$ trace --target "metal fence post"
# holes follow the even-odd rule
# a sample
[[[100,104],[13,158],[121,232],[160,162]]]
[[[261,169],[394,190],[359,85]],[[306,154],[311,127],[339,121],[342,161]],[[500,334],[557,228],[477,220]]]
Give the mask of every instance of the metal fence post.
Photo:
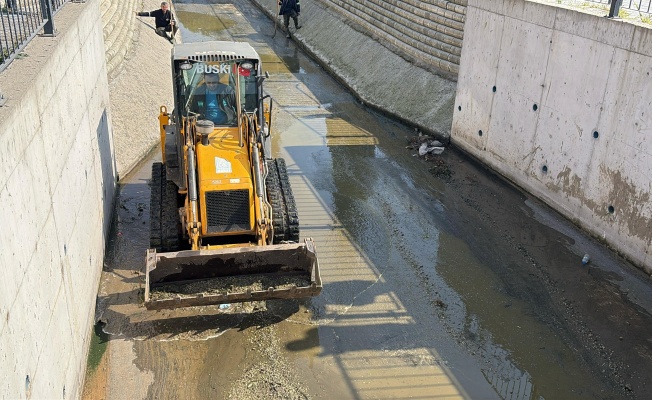
[[[51,0],[40,0],[43,18],[47,21],[43,28],[43,32],[42,36],[56,36],[56,32],[53,19],[53,9]]]
[[[606,17],[610,18],[613,18],[618,17],[620,9],[622,5],[622,0],[610,0],[611,7],[610,8],[609,15]]]

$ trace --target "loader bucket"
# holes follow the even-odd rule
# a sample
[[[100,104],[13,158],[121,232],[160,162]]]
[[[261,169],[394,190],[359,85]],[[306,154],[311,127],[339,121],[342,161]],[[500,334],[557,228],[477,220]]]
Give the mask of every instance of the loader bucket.
[[[147,250],[146,267],[145,306],[149,310],[167,309],[275,299],[301,298],[320,295],[322,285],[313,240],[307,239],[302,243],[298,243],[251,247],[228,248],[217,250],[192,250],[176,252],[158,253],[153,249]]]

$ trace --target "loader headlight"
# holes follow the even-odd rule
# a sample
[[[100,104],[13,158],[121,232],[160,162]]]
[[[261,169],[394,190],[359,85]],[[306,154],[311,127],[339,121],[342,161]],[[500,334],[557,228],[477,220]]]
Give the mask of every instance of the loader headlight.
[[[248,61],[240,64],[240,67],[247,70],[251,70],[253,67],[253,63]]]
[[[186,61],[183,61],[179,66],[180,69],[183,70],[188,70],[192,69],[192,64],[190,62]]]

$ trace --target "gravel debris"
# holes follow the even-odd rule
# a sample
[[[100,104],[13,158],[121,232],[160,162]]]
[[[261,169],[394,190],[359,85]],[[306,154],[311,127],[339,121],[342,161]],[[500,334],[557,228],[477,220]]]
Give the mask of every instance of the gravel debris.
[[[288,289],[294,286],[299,287],[305,287],[310,286],[310,280],[303,276],[273,275],[244,275],[240,276],[232,276],[191,281],[186,281],[179,283],[172,283],[155,287],[150,290],[150,300],[156,300],[171,299],[176,297],[193,296],[200,294],[211,295],[233,293],[242,293],[248,290],[255,291],[261,291],[269,288],[280,289]]]
[[[239,379],[235,381],[229,390],[227,398],[236,400],[245,399],[278,399],[307,400],[312,398],[293,367],[280,351],[281,344],[274,324],[264,321],[267,317],[261,313],[256,316],[261,319],[259,326],[261,327],[253,332],[249,338],[250,350],[254,351],[261,355],[260,362],[246,370]]]

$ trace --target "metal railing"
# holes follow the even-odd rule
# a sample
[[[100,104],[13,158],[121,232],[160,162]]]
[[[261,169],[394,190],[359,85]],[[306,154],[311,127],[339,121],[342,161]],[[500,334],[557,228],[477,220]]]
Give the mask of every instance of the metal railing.
[[[652,0],[614,0],[616,1],[608,0],[584,0],[588,2],[609,5],[610,7],[609,17],[613,17],[618,15],[619,9],[623,9],[635,11],[642,13],[648,14],[652,14],[652,5],[651,7]]]
[[[0,71],[4,70],[7,66],[37,34],[42,31],[42,35],[49,36],[54,36],[56,32],[54,27],[53,16],[62,6],[67,0],[0,0]]]

